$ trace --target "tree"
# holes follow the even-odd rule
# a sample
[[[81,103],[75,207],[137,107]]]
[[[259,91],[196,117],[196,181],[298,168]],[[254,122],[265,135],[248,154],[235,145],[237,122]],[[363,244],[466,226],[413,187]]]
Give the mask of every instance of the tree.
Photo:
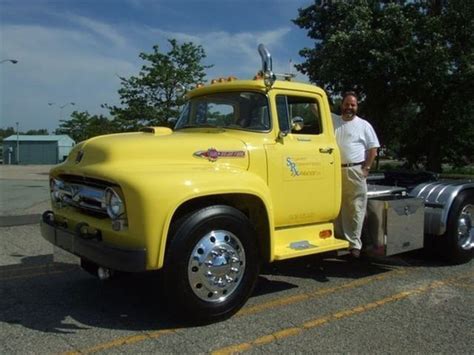
[[[125,131],[136,130],[146,126],[168,125],[168,119],[177,116],[179,107],[184,101],[184,92],[179,88],[187,88],[203,81],[205,77],[204,69],[211,67],[200,63],[206,56],[202,46],[191,43],[178,44],[176,40],[169,40],[172,49],[165,54],[160,52],[159,47],[155,45],[152,53],[142,53],[138,56],[146,62],[142,67],[138,75],[127,78],[121,77],[121,87],[118,92],[120,96],[123,107],[107,106],[114,117],[118,126]]]
[[[29,135],[47,135],[49,134],[47,129],[37,129],[39,130],[32,129],[34,130],[29,130],[24,134]]]
[[[17,133],[13,127],[8,127],[5,129],[0,129],[0,138],[3,143],[3,139],[15,134]]]
[[[312,5],[299,11],[299,16],[294,22],[302,28],[308,30],[308,35],[315,40],[314,48],[304,48],[300,53],[306,60],[297,68],[309,76],[310,80],[325,88],[331,96],[337,95],[346,90],[356,90],[361,96],[361,113],[372,121],[383,143],[389,146],[400,146],[399,152],[412,166],[424,162],[428,170],[441,171],[441,162],[446,161],[460,165],[474,148],[473,123],[471,115],[474,97],[474,23],[471,18],[474,11],[474,2],[459,0],[430,0],[394,1],[356,0],[343,2],[317,1]]]
[[[113,133],[119,131],[119,129],[114,121],[110,120],[102,115],[91,115],[87,112],[82,112],[74,111],[71,115],[71,119],[67,120],[60,120],[60,127],[56,130],[56,134],[68,134],[75,142],[79,142],[95,136]]]

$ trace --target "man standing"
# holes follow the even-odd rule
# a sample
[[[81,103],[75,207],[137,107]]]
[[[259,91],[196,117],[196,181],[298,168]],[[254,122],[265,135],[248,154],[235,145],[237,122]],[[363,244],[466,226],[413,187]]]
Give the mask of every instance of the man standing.
[[[353,257],[358,258],[362,247],[361,234],[366,210],[367,200],[367,189],[366,178],[377,154],[377,149],[380,145],[378,139],[374,130],[370,123],[356,115],[358,107],[358,100],[355,92],[348,92],[343,95],[341,107],[341,117],[334,117],[333,121],[337,143],[340,149],[341,156],[342,184],[342,203],[340,213],[336,221],[336,234],[343,235],[350,244],[350,252]]]

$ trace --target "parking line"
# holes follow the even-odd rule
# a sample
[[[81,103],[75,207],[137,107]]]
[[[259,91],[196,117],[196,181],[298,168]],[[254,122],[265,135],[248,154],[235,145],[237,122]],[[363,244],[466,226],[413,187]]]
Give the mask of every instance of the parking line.
[[[474,275],[472,272],[467,275],[459,276],[452,278],[432,282],[424,286],[398,293],[367,304],[344,310],[305,322],[299,326],[284,329],[255,339],[249,342],[241,343],[218,349],[212,352],[213,355],[223,355],[246,351],[258,346],[268,344],[280,339],[286,338],[300,334],[306,331],[326,324],[332,322],[360,314],[406,298],[414,295],[418,295],[433,289],[441,287],[463,278]]]
[[[237,317],[258,313],[266,310],[300,302],[308,299],[333,293],[349,289],[368,284],[375,281],[379,281],[396,275],[404,274],[415,271],[413,269],[397,269],[382,275],[371,276],[361,280],[356,280],[339,286],[317,290],[313,293],[309,292],[299,295],[290,296],[267,302],[251,307],[246,307],[236,314]],[[152,338],[156,338],[166,334],[171,334],[179,332],[175,329],[170,329],[118,338],[109,342],[99,344],[90,348],[77,350],[73,352],[69,352],[63,353],[69,355],[86,354],[135,343]],[[283,333],[278,335],[282,337],[287,333]]]
[[[368,284],[372,282],[386,279],[386,278],[415,271],[412,269],[397,269],[397,270],[384,274],[372,276],[346,283],[338,286],[327,288],[319,289],[313,292],[303,293],[278,299],[253,306],[243,308],[242,310],[237,313],[237,316],[243,316],[261,312],[266,309],[271,309],[288,305],[304,301],[310,299],[315,298],[340,291],[354,288]]]
[[[175,333],[177,331],[174,329],[166,329],[162,330],[151,332],[119,338],[113,341],[105,343],[99,344],[95,346],[85,349],[63,353],[63,355],[71,355],[88,354],[96,352],[101,351],[107,350],[116,347],[137,343],[145,340],[154,339],[158,338],[164,335]]]

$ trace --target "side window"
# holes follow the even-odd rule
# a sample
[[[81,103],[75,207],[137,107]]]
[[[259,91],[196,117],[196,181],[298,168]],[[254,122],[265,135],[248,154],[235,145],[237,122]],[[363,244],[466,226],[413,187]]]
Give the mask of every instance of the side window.
[[[296,117],[299,117],[303,119],[304,125],[303,129],[299,131],[292,130],[291,134],[311,134],[316,135],[322,133],[322,129],[320,112],[319,108],[318,103],[315,99],[304,97],[288,96],[287,98],[289,115],[290,121]]]
[[[282,95],[277,95],[276,100],[278,119],[280,130],[284,132],[288,132],[290,131],[288,106],[287,97]]]

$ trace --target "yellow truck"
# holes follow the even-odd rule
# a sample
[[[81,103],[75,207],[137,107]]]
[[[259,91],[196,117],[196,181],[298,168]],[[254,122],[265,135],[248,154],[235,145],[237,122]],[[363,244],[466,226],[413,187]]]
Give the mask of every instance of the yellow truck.
[[[253,80],[237,80],[232,77],[218,79],[207,85],[201,85],[188,93],[188,100],[173,130],[165,127],[150,127],[140,132],[99,136],[77,144],[65,162],[50,171],[52,210],[43,213],[41,227],[43,237],[56,246],[80,257],[83,268],[107,279],[114,271],[133,272],[161,271],[163,290],[176,308],[191,318],[213,320],[230,316],[244,304],[252,292],[262,263],[334,251],[348,250],[348,243],[334,235],[332,222],[339,213],[341,195],[340,158],[334,135],[330,110],[325,92],[316,86],[291,81],[288,75],[279,80],[272,71],[270,53],[261,45],[262,69]],[[415,189],[392,188],[378,185],[369,192],[375,203],[368,215],[376,222],[366,224],[375,251],[386,255],[422,247],[424,234],[444,236],[450,246],[450,252],[457,261],[468,261],[472,257],[473,235],[474,184],[470,182],[454,186],[443,184],[441,190],[451,192],[449,201],[431,201],[425,194],[436,189],[437,183],[427,182],[416,186],[421,190],[415,197],[408,194]],[[447,204],[456,213],[443,216]]]

